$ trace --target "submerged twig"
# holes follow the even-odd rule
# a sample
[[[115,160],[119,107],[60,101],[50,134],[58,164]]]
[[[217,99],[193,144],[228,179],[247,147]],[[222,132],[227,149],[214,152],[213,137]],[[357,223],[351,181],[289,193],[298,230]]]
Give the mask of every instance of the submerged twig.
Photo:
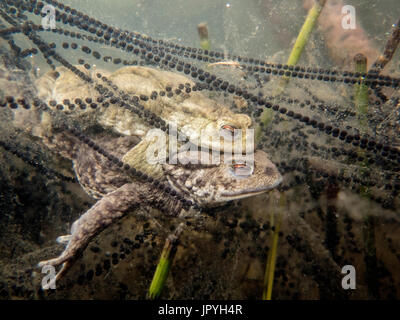
[[[400,18],[395,25],[394,23],[394,27],[390,37],[389,38],[386,43],[384,49],[383,54],[378,57],[371,68],[370,72],[379,73],[383,70],[386,65],[390,62],[400,42]]]
[[[396,50],[399,45],[400,41],[400,18],[395,25],[394,23],[394,28],[390,36],[385,45],[383,53],[378,57],[372,66],[368,73],[371,73],[375,75],[379,75],[385,67],[392,59]],[[379,86],[372,88],[377,97],[384,102],[387,102],[387,97],[381,92],[382,88]]]
[[[236,67],[241,68],[240,64],[239,62],[230,60],[231,61],[223,61],[212,63],[207,65],[207,67],[222,66]]]

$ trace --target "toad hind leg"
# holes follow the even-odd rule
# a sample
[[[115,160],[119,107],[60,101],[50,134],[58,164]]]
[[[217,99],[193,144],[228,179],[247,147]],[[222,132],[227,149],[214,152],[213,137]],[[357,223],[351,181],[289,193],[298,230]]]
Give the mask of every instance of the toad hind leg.
[[[73,225],[70,238],[67,246],[60,256],[56,258],[40,262],[37,266],[42,267],[48,265],[55,267],[64,264],[54,280],[58,280],[61,276],[67,272],[74,262],[87,246],[92,238],[94,237],[107,227],[117,220],[121,218],[127,213],[132,210],[140,204],[140,197],[137,189],[137,185],[133,184],[126,184],[118,189],[108,194],[100,200],[77,220]]]

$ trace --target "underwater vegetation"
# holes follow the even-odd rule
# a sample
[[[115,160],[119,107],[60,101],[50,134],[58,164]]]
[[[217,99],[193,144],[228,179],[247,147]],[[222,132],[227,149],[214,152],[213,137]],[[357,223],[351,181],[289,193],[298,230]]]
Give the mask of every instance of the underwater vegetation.
[[[172,243],[174,259],[161,297],[165,299],[260,299],[267,296],[277,299],[398,299],[400,295],[399,170],[400,163],[399,54],[396,49],[400,40],[399,22],[400,6],[394,6],[387,29],[378,35],[362,28],[366,23],[361,15],[352,34],[340,25],[342,1],[303,1],[304,8],[292,6],[290,1],[255,1],[254,5],[264,10],[280,32],[276,36],[277,46],[267,53],[251,43],[251,35],[243,42],[229,34],[219,47],[217,31],[210,26],[209,41],[201,50],[199,38],[187,40],[189,44],[138,29],[118,27],[106,17],[99,19],[79,7],[56,1],[14,1],[0,0],[0,147],[2,151],[0,157],[0,297],[31,299],[145,299],[159,260]],[[184,168],[177,173],[174,168],[145,167],[139,152],[127,153],[134,146],[142,146],[148,140],[133,137],[138,132],[156,128],[166,133],[176,104],[198,96],[202,109],[188,112],[183,108],[177,112],[187,139],[202,119],[215,120],[222,115],[237,122],[221,125],[223,130],[252,127],[256,129],[256,151],[266,155],[284,178],[267,193],[243,199],[220,203],[218,207],[203,206],[214,199],[193,195],[193,186],[183,192],[175,191],[183,174],[189,180],[198,168]],[[43,274],[37,263],[60,256],[66,246],[54,240],[69,233],[72,223],[103,203],[103,207],[88,222],[107,212],[124,212],[92,237],[73,257],[66,273],[56,281],[56,290],[41,289]],[[298,61],[288,60],[291,48],[308,12],[315,3],[322,8]],[[350,264],[356,269],[356,289],[343,290],[341,269]],[[55,28],[45,30],[41,24],[46,4],[55,7]],[[130,183],[134,186],[123,195],[116,193],[111,207],[103,200],[119,186]],[[124,67],[133,67],[139,80],[131,86],[124,84]],[[212,172],[216,187],[234,188],[222,182],[225,176]],[[298,19],[288,28],[282,21],[285,10]],[[226,23],[233,31],[238,21],[233,18]],[[192,185],[202,188],[209,185],[197,181]],[[230,0],[228,10],[234,9],[236,2]],[[119,179],[106,180],[110,172]],[[267,22],[256,19],[260,29]],[[260,36],[256,31],[254,37],[259,44]],[[241,185],[244,195],[249,187]]]

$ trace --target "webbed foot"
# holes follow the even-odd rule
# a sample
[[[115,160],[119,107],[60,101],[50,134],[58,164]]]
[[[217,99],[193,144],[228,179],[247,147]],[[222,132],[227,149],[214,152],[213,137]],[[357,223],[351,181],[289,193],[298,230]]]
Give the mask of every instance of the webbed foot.
[[[59,236],[56,240],[57,243],[67,245],[71,239],[72,235],[65,235],[63,236]]]
[[[70,269],[73,264],[72,260],[65,261],[64,259],[59,259],[62,257],[58,257],[58,258],[42,261],[38,263],[38,267],[42,268],[46,266],[51,266],[55,267],[61,264],[62,264],[62,266],[60,270],[59,270],[54,278],[50,279],[49,283],[46,284],[46,288],[55,288],[56,286],[56,282]]]

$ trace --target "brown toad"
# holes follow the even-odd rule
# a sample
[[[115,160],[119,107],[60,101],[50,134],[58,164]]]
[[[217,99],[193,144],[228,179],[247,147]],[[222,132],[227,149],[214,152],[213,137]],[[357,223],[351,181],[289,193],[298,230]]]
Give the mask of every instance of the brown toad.
[[[195,83],[191,80],[177,73],[146,67],[136,66],[124,67],[112,73],[102,70],[90,71],[81,66],[75,66],[79,71],[92,79],[94,83],[88,83],[64,66],[48,72],[36,81],[38,97],[54,108],[59,104],[69,105],[63,109],[72,116],[88,124],[95,122],[99,123],[105,127],[110,127],[115,131],[124,135],[135,135],[144,137],[153,126],[149,124],[132,111],[125,108],[121,108],[119,104],[110,104],[106,107],[93,108],[89,106],[100,101],[108,100],[96,88],[100,85],[110,90],[115,98],[128,94],[131,99],[136,98],[146,111],[150,111],[165,121],[167,125],[172,124],[191,142],[209,149],[231,151],[233,142],[237,142],[245,150],[246,142],[252,138],[252,132],[248,130],[251,125],[251,118],[244,114],[235,114],[227,107],[207,97],[201,92],[192,90]],[[146,149],[148,147],[137,144],[136,150]],[[240,130],[242,135],[236,135],[235,129]]]
[[[73,161],[74,169],[81,184],[87,192],[99,199],[95,205],[74,222],[71,228],[71,235],[60,237],[59,241],[68,243],[65,249],[58,258],[40,262],[39,266],[50,265],[54,266],[63,265],[55,280],[67,271],[80,254],[87,246],[92,238],[115,221],[142,205],[158,208],[169,215],[175,216],[194,215],[193,210],[188,211],[184,210],[181,203],[158,188],[152,183],[139,181],[132,178],[116,164],[111,162],[99,152],[66,131],[51,134],[46,143],[49,147],[59,152]],[[179,157],[178,164],[167,164],[151,165],[161,167],[162,175],[158,175],[159,183],[169,185],[179,197],[190,200],[200,205],[217,205],[230,200],[244,198],[265,192],[275,187],[282,181],[282,177],[275,166],[262,151],[255,151],[253,165],[227,161],[223,155],[219,164],[211,164],[210,160],[211,154],[198,151],[186,151],[171,157]],[[127,137],[114,138],[104,137],[95,141],[102,149],[120,159],[137,142],[135,137]]]

